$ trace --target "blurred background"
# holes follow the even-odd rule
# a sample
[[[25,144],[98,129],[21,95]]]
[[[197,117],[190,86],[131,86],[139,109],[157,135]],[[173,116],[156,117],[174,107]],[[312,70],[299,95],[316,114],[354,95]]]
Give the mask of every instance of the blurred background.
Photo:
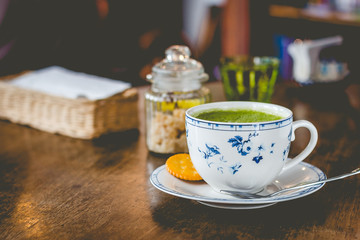
[[[212,81],[218,80],[217,67],[220,57],[241,54],[276,56],[281,59],[280,80],[292,80],[292,60],[286,50],[288,45],[296,39],[316,39],[339,35],[343,37],[343,45],[326,48],[321,52],[320,57],[328,59],[335,59],[348,63],[352,78],[357,82],[359,74],[360,12],[360,0],[260,0],[256,1],[244,0],[154,0],[150,1],[142,0],[121,1],[107,0],[0,0],[0,76],[14,74],[27,70],[33,70],[52,65],[59,65],[70,69],[129,82],[136,86],[148,84],[145,79],[154,64],[164,58],[164,50],[173,44],[184,44],[190,47],[193,57],[202,62]]]

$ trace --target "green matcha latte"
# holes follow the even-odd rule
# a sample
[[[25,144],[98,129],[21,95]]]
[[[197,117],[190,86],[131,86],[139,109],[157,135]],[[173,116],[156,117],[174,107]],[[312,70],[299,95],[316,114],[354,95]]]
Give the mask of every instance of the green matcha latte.
[[[221,109],[213,109],[209,110],[203,111],[193,114],[193,117],[204,120],[220,122],[242,123],[261,122],[272,121],[281,119],[283,117],[272,114],[254,110],[248,109],[231,109],[227,110]]]

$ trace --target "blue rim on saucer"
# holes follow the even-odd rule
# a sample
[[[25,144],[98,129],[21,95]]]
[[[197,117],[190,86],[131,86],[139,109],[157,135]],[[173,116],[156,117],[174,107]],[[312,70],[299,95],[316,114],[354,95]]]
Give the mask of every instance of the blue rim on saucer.
[[[150,182],[159,190],[171,195],[187,199],[195,200],[202,203],[206,203],[210,206],[216,207],[216,204],[225,204],[231,208],[231,206],[240,204],[243,205],[266,204],[266,206],[273,205],[269,203],[276,203],[300,198],[311,194],[317,191],[325,185],[325,183],[320,183],[309,188],[300,191],[288,192],[272,197],[257,199],[242,199],[237,197],[216,192],[209,185],[202,181],[200,182],[194,182],[181,180],[173,176],[166,170],[166,166],[163,165],[154,170],[150,177]],[[298,183],[306,181],[317,181],[327,179],[326,175],[318,168],[306,162],[302,162],[281,174],[273,183],[275,185],[281,188],[289,187]],[[295,179],[297,177],[301,179]]]

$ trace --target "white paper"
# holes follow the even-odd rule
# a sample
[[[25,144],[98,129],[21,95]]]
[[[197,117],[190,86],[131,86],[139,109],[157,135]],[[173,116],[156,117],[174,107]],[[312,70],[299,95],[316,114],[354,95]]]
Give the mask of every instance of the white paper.
[[[118,93],[122,92],[131,87],[132,84],[121,81],[106,78],[79,72],[75,72],[58,66],[52,66],[23,75],[8,82],[19,87],[38,91],[49,94],[73,99],[82,98],[86,98],[90,100],[104,99]]]

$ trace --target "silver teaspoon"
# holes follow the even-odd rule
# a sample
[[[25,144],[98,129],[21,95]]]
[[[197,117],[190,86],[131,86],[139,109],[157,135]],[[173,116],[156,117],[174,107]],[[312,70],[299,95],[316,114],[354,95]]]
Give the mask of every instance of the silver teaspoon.
[[[301,183],[296,185],[292,187],[282,189],[278,191],[265,195],[261,195],[257,193],[251,193],[243,192],[228,190],[220,190],[220,192],[240,197],[245,199],[264,198],[272,197],[281,193],[282,193],[293,190],[308,188],[314,185],[321,184],[319,183],[324,183],[341,179],[355,175],[360,173],[360,168],[358,168],[348,173],[342,174],[337,176],[322,180],[314,182],[306,183]]]

